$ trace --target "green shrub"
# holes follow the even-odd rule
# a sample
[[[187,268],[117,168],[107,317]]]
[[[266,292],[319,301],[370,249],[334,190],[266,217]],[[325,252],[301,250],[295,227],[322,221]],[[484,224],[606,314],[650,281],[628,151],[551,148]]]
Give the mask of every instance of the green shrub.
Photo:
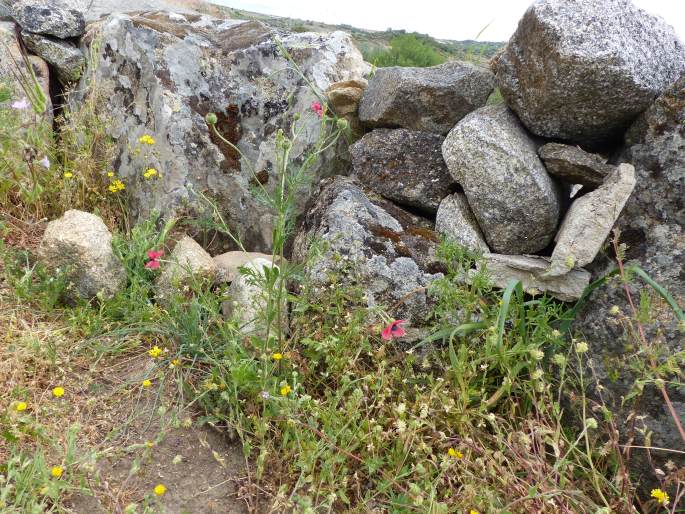
[[[369,62],[378,67],[398,66],[417,67],[426,67],[441,64],[445,62],[445,57],[438,52],[436,48],[425,39],[421,39],[414,34],[406,34],[393,37],[390,41],[391,48],[387,50],[376,51],[365,57]]]

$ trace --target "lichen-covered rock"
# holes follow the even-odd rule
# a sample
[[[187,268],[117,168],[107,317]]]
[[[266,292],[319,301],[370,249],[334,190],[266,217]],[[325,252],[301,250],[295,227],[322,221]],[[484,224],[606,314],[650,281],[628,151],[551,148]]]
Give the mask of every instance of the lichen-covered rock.
[[[575,268],[560,276],[550,277],[545,276],[549,263],[549,259],[542,257],[527,255],[513,255],[485,254],[484,258],[488,276],[495,287],[505,288],[511,280],[520,280],[525,291],[531,294],[546,293],[563,301],[570,302],[578,300],[589,283],[590,273],[583,269]]]
[[[682,309],[685,305],[685,162],[685,75],[683,75],[633,124],[627,133],[622,158],[634,164],[637,176],[636,185],[617,222],[622,241],[628,246],[625,251],[626,265],[638,264],[658,283],[667,289]],[[631,313],[622,282],[612,281],[607,286],[597,289],[577,317],[574,327],[589,343],[597,375],[605,389],[602,393],[617,421],[617,426],[623,427],[633,403],[622,404],[622,399],[632,388],[636,379],[631,362],[644,357],[634,355],[640,345],[623,323],[607,321],[613,319],[609,311],[617,305],[622,315]],[[683,449],[683,442],[659,392],[651,383],[645,385],[639,404],[637,429],[647,428],[651,433],[650,446],[672,449]],[[664,302],[654,300],[649,321],[643,324],[648,343],[663,346],[662,356],[672,356],[683,351],[684,337],[676,318]],[[633,470],[643,476],[642,482],[648,491],[650,484],[658,485],[651,473],[652,466],[644,449],[634,448],[632,452]],[[670,459],[678,466],[685,466],[685,457],[675,452],[651,452],[651,461],[659,468]],[[685,389],[668,386],[670,398],[681,421],[685,419]],[[602,276],[617,266],[611,257],[603,252],[593,265],[595,277]],[[638,302],[641,294],[654,294],[650,287],[636,277],[630,287],[633,300]],[[624,442],[634,435],[631,445],[645,445],[644,434],[640,429],[622,434]],[[681,376],[663,376],[664,380],[683,381]]]
[[[8,7],[15,21],[26,31],[41,34],[52,35],[63,39],[81,36],[85,31],[85,19],[82,11],[77,0],[13,0]]]
[[[151,12],[134,16],[112,15],[90,29],[86,41],[97,35],[100,45],[94,76],[108,101],[99,108],[112,115],[110,133],[118,143],[118,155],[114,164],[131,197],[133,213],[137,218],[146,218],[155,209],[167,217],[181,211],[200,211],[208,207],[196,194],[201,192],[214,199],[227,223],[245,246],[257,251],[268,251],[271,246],[273,212],[252,192],[259,182],[269,193],[276,187],[275,142],[278,129],[291,127],[298,115],[301,136],[290,151],[292,159],[300,159],[315,146],[321,132],[321,119],[309,108],[318,98],[278,49],[281,42],[312,85],[322,91],[334,82],[362,77],[369,68],[344,32],[322,35],[310,33],[276,35],[270,28],[256,21],[220,20],[198,15]],[[314,181],[337,170],[333,150],[321,155],[310,172]],[[212,111],[218,116],[217,130],[232,144],[227,144],[210,132],[204,116]],[[160,174],[158,180],[145,180],[143,172],[154,167]],[[310,194],[306,187],[297,198],[301,210]],[[146,133],[153,137],[155,145],[141,144],[138,139]]]
[[[465,194],[461,193],[455,193],[444,198],[440,204],[436,217],[436,231],[443,235],[449,240],[466,248],[475,252],[484,253],[488,253],[489,249],[471,209]]]
[[[557,143],[548,143],[538,148],[538,153],[544,164],[549,174],[569,184],[579,184],[585,186],[590,190],[602,185],[607,176],[614,172],[614,167],[606,163],[606,159],[598,155],[586,152],[579,147]]]
[[[415,325],[420,325],[429,315],[429,303],[425,288],[436,278],[440,277],[442,269],[434,254],[440,237],[428,227],[427,222],[370,193],[366,194],[354,179],[338,176],[324,181],[307,214],[300,223],[293,246],[293,260],[307,264],[306,273],[316,288],[322,288],[330,284],[330,274],[344,274],[347,286],[357,285],[364,289],[369,307],[382,306],[395,318],[408,320]],[[324,253],[315,260],[308,260],[309,244],[313,239],[323,244]]]
[[[163,303],[167,303],[178,292],[190,287],[196,283],[199,284],[203,282],[212,283],[216,280],[217,272],[217,266],[212,258],[195,240],[188,236],[184,236],[176,244],[170,256],[161,263],[161,272],[156,281],[156,298]]]
[[[359,119],[368,126],[377,128],[382,127],[390,128],[399,127],[442,134],[446,134],[460,119],[470,112],[484,105],[494,87],[494,77],[489,70],[467,63],[454,61],[427,68],[395,67],[381,68],[376,71],[362,97],[359,109]]]
[[[231,251],[212,257],[217,267],[217,282],[232,283],[239,274],[239,268],[256,259],[261,259],[272,260],[272,255],[255,252]]]
[[[268,292],[264,288],[265,269],[269,270],[273,268],[279,269],[270,259],[258,257],[249,261],[242,266],[243,272],[238,274],[232,282],[229,291],[230,300],[225,301],[222,307],[224,316],[237,322],[240,332],[246,335],[264,336],[267,331]],[[282,312],[287,312],[284,297]],[[282,324],[287,325],[285,319]]]
[[[20,47],[16,37],[15,26],[14,22],[0,22],[0,75],[5,83],[5,85],[9,85],[13,93],[10,103],[26,97],[20,83],[16,80],[14,71],[16,66],[19,66],[23,73],[29,73],[23,60]],[[50,89],[49,84],[50,77],[49,70],[47,63],[38,56],[30,56],[29,60],[41,88],[45,95],[47,102],[47,109],[45,115],[50,123],[53,117],[52,110],[52,104],[49,93]],[[27,120],[33,117],[31,106],[25,111],[27,114]]]
[[[648,107],[656,96],[674,82],[685,69],[685,48],[671,27],[660,18],[653,16],[638,8],[629,0],[537,0],[529,7],[505,49],[493,62],[498,85],[506,102],[518,115],[525,126],[537,135],[580,143],[597,144],[620,135],[635,117]]]
[[[557,243],[552,254],[549,269],[545,276],[561,276],[574,267],[582,267],[592,262],[599,252],[633,190],[636,182],[634,166],[621,163],[599,188],[575,200],[566,214],[555,239]]]
[[[90,299],[100,295],[104,298],[112,297],[125,287],[127,278],[125,268],[112,249],[112,236],[102,219],[93,214],[76,210],[69,210],[61,218],[51,221],[47,226],[38,250],[38,259],[48,268],[64,272],[70,284],[66,292],[68,297],[72,299],[81,298]]]
[[[399,204],[418,208],[429,213],[435,213],[442,199],[452,191],[456,185],[446,166],[442,157],[441,146],[444,140],[442,136],[432,133],[402,129],[376,129],[363,137],[350,147],[353,168],[352,172],[360,182],[382,196]]]
[[[443,157],[453,177],[463,188],[469,203],[490,248],[497,253],[510,254],[534,253],[546,247],[555,234],[560,214],[560,191],[545,169],[536,152],[536,143],[531,139],[514,114],[503,105],[484,107],[468,115],[455,126],[445,139],[442,149]]]
[[[54,67],[57,77],[61,84],[66,85],[70,83],[78,81],[85,63],[85,58],[82,51],[70,42],[57,39],[42,35],[23,32],[22,38],[28,49],[43,59]]]

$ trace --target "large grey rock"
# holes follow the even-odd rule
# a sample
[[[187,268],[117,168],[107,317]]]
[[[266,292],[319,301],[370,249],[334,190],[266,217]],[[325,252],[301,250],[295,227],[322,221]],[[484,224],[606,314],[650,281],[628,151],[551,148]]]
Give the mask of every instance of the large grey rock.
[[[506,102],[519,116],[524,125],[535,134],[579,143],[596,144],[620,135],[635,117],[648,107],[655,97],[677,79],[685,67],[685,48],[671,27],[661,19],[650,15],[638,8],[629,0],[536,0],[526,12],[505,49],[493,62],[498,85]]]
[[[441,146],[444,140],[442,136],[432,133],[402,129],[376,129],[363,137],[350,147],[353,169],[360,182],[382,196],[399,204],[418,208],[431,213],[435,213],[442,199],[454,189],[456,183],[449,172],[442,157]]]
[[[354,179],[339,176],[325,180],[307,213],[300,222],[293,246],[293,260],[306,264],[306,274],[319,292],[331,283],[331,276],[342,275],[347,287],[359,286],[365,291],[368,307],[384,306],[395,319],[406,319],[416,326],[426,321],[430,311],[428,297],[425,289],[433,279],[440,277],[442,268],[435,257],[439,236],[427,227],[429,223],[370,193],[366,194]],[[316,259],[308,259],[309,243],[317,240],[324,252]]]
[[[15,74],[17,65],[24,75],[29,72],[23,59],[20,47],[16,37],[15,26],[14,22],[0,22],[0,76],[5,84],[11,88],[13,94],[9,104],[26,97],[25,93]],[[49,83],[50,75],[47,63],[38,56],[30,56],[29,61],[38,83],[44,94],[47,101],[45,116],[48,123],[52,123],[53,117]],[[33,112],[30,106],[25,111],[27,121],[33,119]]]
[[[578,184],[586,186],[591,190],[601,185],[607,177],[614,171],[614,167],[606,163],[606,159],[598,155],[586,152],[579,147],[557,143],[547,143],[538,149],[538,153],[544,164],[549,174],[569,184]]]
[[[359,119],[370,127],[399,127],[445,134],[462,118],[470,112],[485,104],[494,87],[494,77],[489,70],[466,63],[454,61],[440,65],[424,68],[398,67],[381,68],[376,71],[362,97],[359,109]]]
[[[485,241],[477,221],[468,203],[466,196],[462,193],[455,193],[444,198],[440,204],[436,217],[436,231],[442,234],[449,240],[475,252],[488,253],[489,249]]]
[[[279,127],[289,131],[297,115],[302,117],[296,122],[301,135],[290,151],[291,158],[297,161],[314,148],[321,132],[321,121],[311,109],[311,104],[318,99],[279,51],[277,39],[283,44],[312,85],[323,92],[333,82],[361,77],[369,68],[346,34],[339,32],[323,35],[310,33],[277,35],[261,23],[164,13],[146,13],[135,16],[112,15],[93,27],[92,36],[99,29],[100,50],[94,75],[108,101],[99,108],[113,116],[109,131],[119,147],[115,163],[118,175],[126,184],[135,218],[146,218],[154,209],[169,217],[180,211],[202,211],[208,207],[196,194],[202,192],[214,200],[231,229],[246,246],[256,251],[268,251],[271,246],[273,213],[254,193],[255,186],[261,183],[267,192],[272,192],[276,186],[275,141]],[[334,151],[328,151],[320,156],[308,172],[313,181],[335,172]],[[211,134],[204,118],[210,111],[218,115],[217,130],[241,152]],[[150,167],[157,169],[162,177],[155,181],[146,180],[141,172]],[[309,195],[309,187],[304,187],[297,196],[301,211]],[[139,137],[150,134],[156,142],[153,146],[140,145]]]
[[[264,336],[267,331],[270,316],[267,311],[269,306],[268,291],[264,286],[265,270],[279,269],[270,259],[258,257],[249,261],[242,266],[243,269],[232,282],[229,291],[230,300],[223,304],[223,313],[225,317],[233,319],[237,323],[241,333],[247,335]],[[283,298],[282,313],[287,312],[285,298]],[[287,320],[282,320],[283,326],[287,326]],[[271,328],[275,329],[277,325]]]
[[[240,268],[250,262],[259,258],[271,261],[272,255],[255,252],[231,251],[212,257],[217,268],[217,282],[232,283],[238,277]]]
[[[78,0],[14,0],[7,5],[16,22],[26,31],[35,33],[52,35],[62,39],[81,36],[85,31],[85,19]]]
[[[627,133],[622,157],[635,165],[637,177],[636,186],[617,223],[621,233],[620,240],[628,246],[625,251],[626,265],[639,264],[652,278],[669,291],[681,308],[685,308],[685,164],[685,74],[661,96],[632,126]],[[621,315],[631,315],[623,284],[619,281],[611,281],[608,285],[595,291],[586,306],[580,313],[574,326],[580,337],[585,337],[590,346],[597,375],[605,389],[602,394],[615,416],[619,427],[629,427],[625,422],[634,402],[623,404],[622,399],[632,388],[637,377],[632,370],[636,359],[643,359],[642,354],[636,354],[639,345],[625,323],[611,322],[610,310],[614,305],[620,308]],[[652,434],[648,445],[670,449],[683,449],[683,443],[661,396],[652,383],[647,383],[639,403],[637,429],[646,426]],[[662,346],[660,353],[665,358],[676,355],[684,349],[685,338],[676,318],[664,302],[653,300],[649,320],[642,323],[648,343]],[[632,452],[632,467],[646,489],[658,483],[651,474],[652,466],[644,449],[634,448]],[[685,389],[668,385],[669,396],[681,421],[685,420]],[[659,468],[670,459],[678,466],[685,466],[685,456],[671,452],[653,451],[651,461]],[[593,266],[595,277],[602,276],[617,266],[609,254],[602,253]],[[635,276],[629,289],[636,303],[642,294],[655,296],[648,285]],[[622,435],[625,443],[632,433],[636,438],[630,444],[645,445],[644,433],[639,430],[630,433],[627,429]],[[676,373],[663,379],[682,382],[682,376]]]
[[[557,242],[551,257],[550,267],[546,274],[548,276],[561,276],[574,267],[582,267],[592,262],[599,252],[633,190],[636,182],[634,166],[621,163],[599,188],[575,200],[566,214],[556,237]]]
[[[125,287],[127,278],[125,268],[112,249],[112,236],[102,219],[93,214],[76,210],[69,210],[61,218],[51,221],[47,226],[38,250],[38,259],[48,268],[64,272],[70,284],[66,292],[68,297],[72,299],[80,298],[91,299],[99,294],[104,298],[112,297]]]
[[[560,215],[560,191],[545,169],[536,152],[536,143],[531,139],[514,114],[503,105],[484,107],[468,115],[456,125],[446,138],[442,148],[443,156],[452,175],[462,187],[490,248],[497,253],[514,254],[534,253],[546,247],[554,236]]]
[[[494,286],[500,288],[505,288],[511,280],[520,280],[524,291],[537,294],[546,293],[563,301],[570,302],[578,300],[589,283],[590,273],[583,269],[575,268],[560,276],[551,277],[545,276],[549,263],[548,258],[526,255],[513,255],[485,254],[484,259],[489,278]]]
[[[217,265],[209,254],[195,240],[188,236],[184,236],[176,244],[168,259],[161,262],[161,272],[155,282],[157,300],[164,304],[172,300],[175,294],[189,290],[192,286],[204,283],[213,283],[217,276]]]
[[[24,32],[22,38],[28,49],[43,59],[54,67],[58,80],[64,85],[78,81],[85,63],[85,58],[82,51],[72,43],[53,38],[46,36]]]

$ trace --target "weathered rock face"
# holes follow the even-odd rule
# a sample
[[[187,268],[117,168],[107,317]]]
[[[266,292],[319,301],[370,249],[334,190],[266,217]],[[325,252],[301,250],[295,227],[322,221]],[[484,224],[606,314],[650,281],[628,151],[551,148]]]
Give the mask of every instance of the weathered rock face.
[[[484,107],[470,114],[460,121],[448,135],[442,147],[443,156],[452,175],[463,188],[488,244],[494,252],[509,254],[533,253],[546,247],[555,234],[560,214],[560,191],[546,171],[536,152],[536,143],[530,138],[513,113],[502,105]]]
[[[354,173],[360,182],[382,196],[399,204],[418,208],[430,213],[435,213],[442,199],[450,193],[456,185],[442,158],[441,147],[444,137],[432,133],[402,129],[376,129],[363,137],[350,148]]]
[[[622,164],[615,169],[602,186],[574,201],[564,218],[556,238],[557,243],[553,252],[547,276],[561,276],[574,267],[581,267],[591,263],[597,255],[619,216],[635,185],[635,170],[631,164]]]
[[[95,77],[104,89],[108,104],[101,107],[113,115],[111,134],[119,143],[119,156],[115,165],[131,196],[133,209],[138,218],[146,218],[154,208],[168,216],[180,210],[204,208],[195,193],[202,192],[215,200],[230,227],[249,249],[267,251],[271,245],[272,212],[256,198],[251,189],[260,182],[268,192],[275,188],[275,142],[277,129],[293,125],[295,114],[302,115],[297,126],[305,128],[290,152],[292,159],[301,159],[320,137],[321,121],[309,108],[318,99],[279,51],[275,35],[262,23],[212,19],[204,16],[161,13],[148,13],[135,16],[113,15],[94,27],[100,29],[101,44]],[[337,32],[327,35],[303,34],[281,35],[279,39],[310,81],[323,92],[333,82],[361,77],[369,69],[345,33]],[[324,155],[310,172],[315,180],[333,171],[332,153]],[[217,130],[243,154],[211,134],[204,118],[209,111],[218,114]],[[141,174],[151,166],[160,172],[161,180],[146,181]],[[150,134],[156,142],[153,146],[138,143],[143,134]],[[299,196],[302,208],[308,197],[306,189]]]
[[[124,266],[114,253],[111,245],[112,235],[102,220],[96,215],[76,210],[68,210],[62,218],[49,222],[38,250],[38,260],[52,270],[59,269],[64,272],[73,286],[67,289],[67,296],[72,299],[78,298],[90,299],[100,294],[105,298],[110,298],[125,287],[127,278]]]
[[[470,112],[484,105],[494,86],[494,77],[490,71],[470,64],[453,61],[441,65],[424,68],[398,67],[381,68],[376,71],[362,97],[359,109],[359,119],[370,127],[400,127],[442,134],[446,134],[460,119]]]
[[[64,85],[78,81],[85,63],[85,58],[81,50],[71,43],[67,41],[63,41],[45,36],[24,32],[22,38],[27,48],[50,64],[55,68],[58,80]]]
[[[212,258],[195,240],[188,236],[184,236],[176,244],[167,261],[162,263],[162,271],[156,281],[156,298],[163,303],[168,302],[174,294],[190,286],[192,282],[200,282],[205,281],[210,283],[215,281],[217,274],[217,266]]]
[[[580,143],[595,144],[620,135],[635,117],[650,105],[655,97],[677,79],[685,67],[685,47],[678,39],[673,29],[662,20],[639,9],[629,0],[537,0],[525,13],[508,45],[493,63],[498,85],[506,102],[519,116],[524,125],[535,134]]]
[[[538,153],[544,164],[549,174],[569,184],[579,184],[587,187],[591,190],[601,185],[607,177],[614,171],[614,167],[606,163],[606,159],[598,155],[586,152],[579,147],[555,143],[547,143],[538,149]]]
[[[14,72],[15,66],[19,66],[24,73],[28,72],[24,63],[19,45],[16,38],[15,25],[13,22],[0,22],[0,77],[7,81],[13,90],[13,94],[12,101],[20,100],[25,94],[20,84],[15,78]],[[49,93],[49,81],[50,77],[47,63],[37,56],[30,56],[29,60],[38,81],[47,99],[47,110],[46,115],[48,120],[52,120],[52,105]],[[32,110],[29,106],[28,111]]]
[[[617,224],[621,232],[621,240],[627,244],[626,259],[628,264],[637,263],[655,280],[669,291],[682,309],[685,304],[685,188],[685,74],[659,98],[632,126],[626,135],[626,146],[622,158],[632,162],[636,169],[637,179],[634,192],[626,204]],[[612,410],[619,418],[618,426],[628,413],[631,405],[621,406],[621,399],[631,388],[636,378],[629,363],[639,345],[619,322],[608,322],[610,308],[616,304],[624,314],[631,315],[623,286],[619,281],[595,291],[574,324],[578,332],[587,339],[594,357],[595,369],[605,389],[603,395]],[[646,385],[639,406],[638,415],[646,416],[635,427],[640,428],[643,422],[653,434],[649,445],[663,448],[682,449],[683,443],[658,391],[651,385]],[[665,345],[664,355],[672,356],[683,349],[683,335],[672,312],[664,303],[654,301],[654,320],[643,324],[648,342]],[[685,390],[668,386],[669,395],[681,420],[685,420]],[[634,470],[642,476],[649,474],[651,469],[644,450],[632,449]],[[651,452],[657,468],[669,459],[685,467],[685,457],[674,453]],[[594,264],[596,276],[602,276],[615,267],[615,262],[605,255]],[[630,288],[635,302],[641,294],[651,293],[650,287],[636,278]],[[644,444],[643,436],[636,430],[633,445]],[[644,480],[645,488],[650,484]]]
[[[471,209],[468,203],[466,196],[462,193],[455,193],[442,200],[438,209],[436,217],[436,231],[442,234],[449,240],[475,252],[488,253],[489,249]]]
[[[589,283],[590,273],[582,269],[572,269],[562,276],[550,277],[545,276],[550,261],[543,257],[524,255],[514,255],[484,254],[485,262],[489,277],[495,287],[505,288],[512,279],[521,281],[524,291],[537,294],[545,293],[567,302],[578,300]]]
[[[41,34],[53,35],[59,38],[68,38],[81,36],[85,31],[85,19],[83,13],[79,8],[79,3],[75,0],[13,0],[7,6],[16,22],[26,31]]]
[[[368,83],[366,79],[354,79],[332,83],[326,91],[329,107],[339,116],[346,120],[349,124],[352,136],[356,138],[363,134],[363,128],[358,116],[358,108],[364,90],[368,87]]]
[[[344,273],[347,277],[347,283],[364,287],[369,307],[383,305],[394,318],[410,320],[415,326],[424,321],[429,313],[429,307],[425,287],[434,279],[440,276],[441,268],[435,257],[435,250],[439,241],[437,234],[427,227],[428,223],[377,197],[365,194],[358,183],[350,178],[340,176],[325,180],[311,208],[299,227],[293,247],[293,260],[306,262],[311,238],[321,241],[326,245],[323,256],[308,265],[306,273],[316,286],[325,286],[330,282],[329,273]]]

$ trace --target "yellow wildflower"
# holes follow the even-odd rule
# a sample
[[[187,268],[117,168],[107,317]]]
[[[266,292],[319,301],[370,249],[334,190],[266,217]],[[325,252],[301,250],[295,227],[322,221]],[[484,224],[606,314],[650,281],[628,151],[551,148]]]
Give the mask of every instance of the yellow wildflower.
[[[51,470],[51,475],[56,478],[60,478],[62,476],[63,472],[63,468],[60,466],[53,466]]]
[[[280,390],[280,394],[283,396],[287,396],[292,390],[292,388],[288,385],[283,385]]]
[[[166,487],[162,484],[159,484],[154,487],[154,494],[158,496],[160,496],[164,495],[166,491]]]
[[[162,349],[158,347],[160,346],[154,345],[148,352],[149,356],[153,358],[158,358],[162,353]]]
[[[148,180],[156,176],[159,176],[159,172],[154,168],[148,168],[143,174],[144,178]]]
[[[276,361],[280,361],[283,357],[283,356],[281,353],[277,352],[273,354],[272,355],[272,359]]]
[[[656,489],[651,490],[651,497],[656,499],[658,502],[664,506],[668,505],[670,500],[669,495],[664,491],[658,488]]]
[[[587,342],[582,341],[575,344],[575,352],[581,354],[587,352],[589,348]]]
[[[155,141],[153,137],[147,134],[145,134],[138,139],[139,143],[144,144],[150,145],[154,145]]]
[[[150,441],[146,441],[145,445],[149,448],[153,448],[154,446],[154,442]]]
[[[59,398],[63,396],[65,392],[63,387],[59,386],[58,386],[54,388],[53,387],[52,393],[54,397]]]
[[[23,401],[17,404],[15,408],[17,412],[21,412],[26,410],[28,406],[27,402],[23,402]]]
[[[114,172],[110,171],[108,172],[107,173],[107,177],[111,177],[110,178],[114,176]]]
[[[69,179],[73,177],[73,173],[68,171],[63,173],[63,177],[66,179]]]
[[[120,180],[115,180],[110,183],[110,184],[108,188],[110,192],[114,193],[118,193],[120,191],[125,190],[125,184]]]
[[[170,368],[175,368],[179,366],[180,364],[180,360],[177,358],[170,360]]]
[[[479,514],[479,512],[477,510],[471,509],[469,513],[470,514]]]
[[[152,384],[151,380],[147,379],[146,379],[142,381],[142,386],[146,388],[151,386]]]
[[[455,457],[453,458],[461,459],[463,458],[463,454],[462,452],[451,447],[450,447],[447,452],[450,457]]]

